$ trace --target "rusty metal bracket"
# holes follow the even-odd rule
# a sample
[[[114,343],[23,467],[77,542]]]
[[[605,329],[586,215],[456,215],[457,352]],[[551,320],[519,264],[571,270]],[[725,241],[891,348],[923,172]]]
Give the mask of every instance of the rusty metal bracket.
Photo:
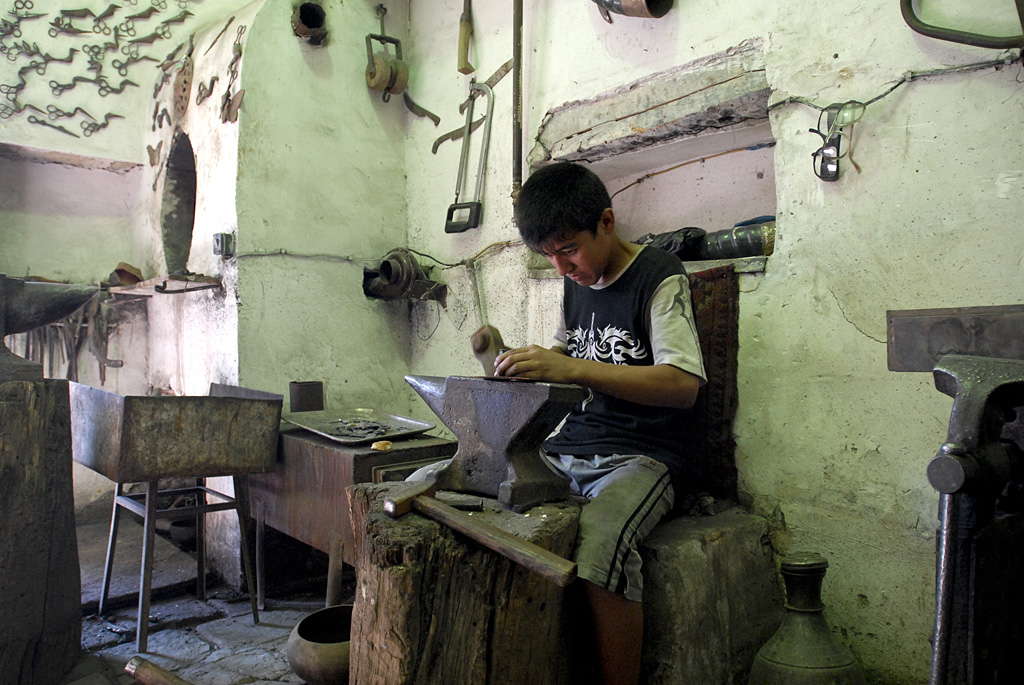
[[[177,280],[164,280],[162,284],[154,285],[153,290],[158,293],[165,294],[181,294],[195,292],[203,290],[216,289],[221,287],[220,282],[212,283],[198,283],[188,280],[183,281]],[[169,284],[181,284],[181,288],[174,288],[168,285]]]

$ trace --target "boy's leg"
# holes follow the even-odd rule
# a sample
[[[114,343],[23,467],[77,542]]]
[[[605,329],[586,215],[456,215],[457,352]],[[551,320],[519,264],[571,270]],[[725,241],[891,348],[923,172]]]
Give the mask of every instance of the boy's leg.
[[[672,506],[673,494],[666,466],[652,459],[641,456],[600,456],[583,459],[562,455],[550,457],[553,463],[572,478],[580,493],[592,499],[582,509],[576,552],[579,576],[583,579],[590,608],[605,685],[635,684],[639,681],[643,625],[641,559],[638,550],[640,543]]]
[[[642,603],[605,589],[589,581],[584,581],[585,588],[593,619],[599,659],[605,685],[637,685],[639,681],[642,651],[643,615]]]
[[[581,494],[590,500],[582,509],[575,553],[579,577],[638,602],[642,599],[641,558],[638,549],[643,540],[673,505],[674,497],[667,466],[646,456],[628,455],[598,456],[587,459],[574,458],[569,471]],[[562,469],[566,467],[566,457],[562,455]]]

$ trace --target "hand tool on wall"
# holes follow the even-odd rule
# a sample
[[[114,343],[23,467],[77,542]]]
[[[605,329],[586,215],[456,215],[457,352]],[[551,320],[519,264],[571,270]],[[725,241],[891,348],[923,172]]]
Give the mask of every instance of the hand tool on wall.
[[[474,73],[475,69],[468,59],[469,45],[473,30],[471,12],[471,0],[464,0],[464,6],[463,11],[460,17],[458,50],[458,71],[463,74],[469,74]]]
[[[390,99],[390,95],[403,93],[408,83],[409,73],[408,67],[402,58],[401,42],[397,39],[389,36],[377,34],[368,34],[365,39],[367,54],[367,65],[365,71],[365,77],[368,87],[373,90],[384,91],[382,97],[385,102]],[[389,44],[395,45],[395,55],[393,58],[386,50],[374,54],[372,46],[373,39],[384,45]]]
[[[384,512],[393,519],[415,510],[455,530],[487,548],[548,579],[564,588],[576,578],[577,565],[539,546],[471,516],[435,499],[436,486],[433,482],[412,484],[398,495],[386,498],[384,502]]]
[[[404,103],[410,112],[417,116],[430,119],[436,127],[440,122],[440,118],[416,103],[406,90],[409,77],[409,68],[402,58],[401,43],[398,39],[382,34],[370,34],[366,36],[367,64],[365,71],[365,77],[368,87],[373,90],[383,91],[382,98],[384,102],[388,102],[392,94],[402,94]],[[393,57],[385,50],[374,54],[372,44],[373,39],[385,45],[389,43],[395,45],[395,56]]]
[[[474,200],[463,201],[462,197],[470,144],[470,137],[473,121],[473,100],[466,109],[466,119],[463,134],[463,140],[456,186],[455,203],[450,206],[447,213],[445,228],[445,233],[459,233],[479,226],[482,212],[482,196],[487,150],[489,143],[494,105],[492,89],[485,84],[471,83],[470,89],[486,93],[488,101],[483,134],[480,149],[480,155],[475,188]],[[469,211],[468,215],[463,221],[455,218],[456,212]]]
[[[496,85],[512,68],[513,60],[511,59],[506,62],[487,79],[484,84],[493,89]],[[432,153],[435,154],[442,143],[451,140],[456,140],[462,137],[465,131],[465,126],[460,127],[443,135],[436,139],[432,147]],[[479,96],[478,92],[470,91],[470,96],[460,104],[459,108],[460,114],[465,113],[466,108]],[[484,121],[485,117],[480,117],[471,124],[470,130],[475,131]]]

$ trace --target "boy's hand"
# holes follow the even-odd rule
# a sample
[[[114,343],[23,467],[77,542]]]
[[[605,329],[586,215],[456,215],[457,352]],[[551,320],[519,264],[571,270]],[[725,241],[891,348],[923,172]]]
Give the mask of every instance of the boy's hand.
[[[573,383],[571,369],[574,359],[566,355],[558,348],[546,348],[535,345],[503,351],[495,360],[494,376],[515,377],[557,383]]]
[[[694,405],[700,386],[700,377],[667,364],[636,366],[609,363],[570,357],[560,348],[545,348],[535,345],[503,351],[496,357],[494,376],[513,377],[554,383],[575,384],[635,403],[651,406],[689,408]]]

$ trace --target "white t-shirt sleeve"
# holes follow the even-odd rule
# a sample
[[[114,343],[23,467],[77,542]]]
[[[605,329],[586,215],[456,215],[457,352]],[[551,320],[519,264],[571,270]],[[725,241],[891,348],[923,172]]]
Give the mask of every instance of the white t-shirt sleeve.
[[[563,352],[567,352],[568,348],[566,330],[564,304],[563,300],[560,305],[560,312],[557,327],[552,342],[552,347],[560,348]]]
[[[649,303],[647,315],[654,364],[669,364],[699,377],[703,386],[706,382],[706,374],[693,317],[688,277],[682,274],[667,278],[657,288]]]

